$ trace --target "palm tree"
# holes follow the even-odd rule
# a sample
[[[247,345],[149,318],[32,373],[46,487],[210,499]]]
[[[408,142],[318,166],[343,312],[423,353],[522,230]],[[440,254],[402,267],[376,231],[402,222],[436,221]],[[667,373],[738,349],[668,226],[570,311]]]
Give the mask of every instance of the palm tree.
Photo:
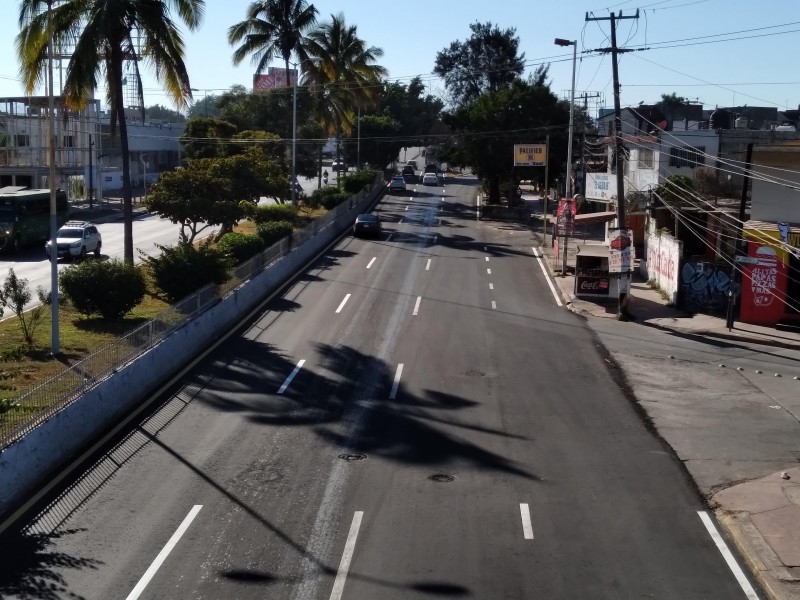
[[[317,59],[306,68],[306,80],[322,96],[323,124],[330,134],[335,134],[339,140],[344,132],[348,134],[352,131],[356,110],[360,107],[375,105],[380,97],[381,80],[389,71],[374,62],[383,55],[383,50],[374,46],[367,47],[365,42],[358,37],[356,25],[347,26],[342,13],[331,16],[331,21],[323,24],[309,34],[305,49],[308,55]]]
[[[249,5],[245,20],[230,27],[228,31],[228,40],[231,45],[242,43],[233,53],[233,65],[239,65],[248,55],[252,54],[252,61],[256,68],[256,74],[260,74],[265,70],[272,59],[280,56],[284,61],[287,75],[286,86],[291,86],[288,75],[290,59],[294,51],[300,62],[307,58],[304,48],[305,42],[304,32],[316,24],[317,9],[303,0],[256,0]]]
[[[45,77],[49,33],[53,32],[53,47],[68,47],[74,43],[74,51],[67,67],[62,100],[66,109],[84,108],[103,78],[111,115],[112,136],[119,129],[123,166],[124,228],[124,261],[133,263],[133,228],[128,141],[123,92],[123,65],[126,60],[133,62],[140,107],[144,118],[143,91],[137,60],[144,57],[155,69],[155,73],[179,109],[185,108],[191,96],[190,82],[183,59],[185,50],[179,29],[172,17],[173,10],[191,31],[199,26],[205,4],[204,0],[61,0],[56,7],[54,0],[21,0],[19,22],[21,30],[16,39],[22,82],[30,94]]]

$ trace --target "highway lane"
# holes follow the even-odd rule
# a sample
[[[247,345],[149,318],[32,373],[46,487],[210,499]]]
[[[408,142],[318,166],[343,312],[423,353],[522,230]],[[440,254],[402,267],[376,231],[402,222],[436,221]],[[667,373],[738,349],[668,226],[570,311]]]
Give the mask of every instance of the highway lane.
[[[460,179],[442,188],[418,188],[412,198],[389,197],[380,206],[386,234],[378,241],[347,238],[195,369],[154,415],[96,461],[63,497],[0,541],[4,550],[15,546],[14,568],[0,577],[2,597],[21,597],[30,588],[47,597],[123,598],[141,588],[140,598],[399,598],[447,596],[485,598],[745,598],[697,516],[700,503],[664,445],[650,434],[615,382],[594,336],[579,318],[558,307],[533,256],[530,235],[514,227],[475,221],[474,185]]]

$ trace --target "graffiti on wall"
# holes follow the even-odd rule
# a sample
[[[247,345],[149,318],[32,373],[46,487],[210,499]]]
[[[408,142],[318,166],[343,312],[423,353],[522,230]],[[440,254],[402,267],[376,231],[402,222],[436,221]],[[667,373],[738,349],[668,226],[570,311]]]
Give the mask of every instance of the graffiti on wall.
[[[665,233],[657,234],[653,225],[654,221],[651,221],[651,226],[646,238],[647,255],[645,276],[649,280],[653,280],[658,288],[669,294],[672,302],[676,302],[679,285],[679,266],[682,249],[682,243],[670,235]]]
[[[699,261],[686,261],[681,269],[680,279],[679,302],[680,307],[687,312],[720,315],[725,314],[728,301],[728,294],[731,284],[731,267],[727,266]]]

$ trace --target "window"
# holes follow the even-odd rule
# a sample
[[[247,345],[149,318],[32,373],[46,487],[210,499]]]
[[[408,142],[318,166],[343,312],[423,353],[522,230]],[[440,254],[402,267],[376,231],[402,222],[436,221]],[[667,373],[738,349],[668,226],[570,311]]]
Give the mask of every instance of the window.
[[[18,147],[26,147],[30,145],[29,135],[25,134],[16,134],[15,137],[15,145]]]
[[[74,143],[73,136],[71,135],[65,135],[63,139],[63,145],[62,147],[66,148],[70,148],[74,147]]]
[[[638,168],[653,168],[654,154],[653,149],[649,148],[640,148],[638,151]]]
[[[670,149],[670,156],[669,167],[685,167],[694,168],[695,166],[705,164],[705,156],[704,158],[705,147],[700,147],[696,148],[674,148]]]

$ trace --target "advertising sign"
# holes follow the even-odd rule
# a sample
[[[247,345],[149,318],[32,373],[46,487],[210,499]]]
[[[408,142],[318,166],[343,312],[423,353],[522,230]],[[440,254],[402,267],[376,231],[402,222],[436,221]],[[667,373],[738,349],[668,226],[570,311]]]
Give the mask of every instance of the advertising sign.
[[[616,199],[616,175],[604,173],[590,173],[586,172],[585,196],[587,200],[611,202],[610,201]]]
[[[546,144],[514,144],[514,167],[529,166],[545,166],[547,159],[547,148]]]
[[[634,262],[633,233],[631,229],[611,229],[609,232],[609,273],[628,273],[634,270]]]
[[[576,212],[575,207],[575,202],[574,198],[565,198],[561,197],[559,203],[556,215],[556,235],[560,237],[568,236],[573,238],[575,230],[575,222],[574,217]]]
[[[253,88],[254,92],[265,92],[287,87],[291,87],[296,84],[297,76],[297,71],[294,69],[287,70],[283,68],[279,68],[269,67],[266,75],[254,75],[253,84]],[[288,86],[287,85],[287,76],[288,78]]]
[[[608,277],[599,277],[578,275],[576,278],[575,294],[579,296],[606,297],[609,295],[609,291],[610,281]]]

